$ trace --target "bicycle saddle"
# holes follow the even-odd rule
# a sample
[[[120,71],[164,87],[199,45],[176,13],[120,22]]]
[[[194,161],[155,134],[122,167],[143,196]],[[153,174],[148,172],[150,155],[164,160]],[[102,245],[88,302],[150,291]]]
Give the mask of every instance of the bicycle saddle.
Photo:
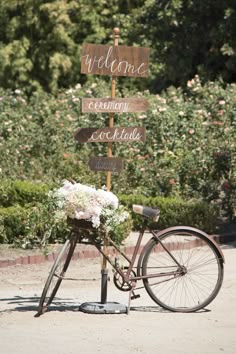
[[[160,211],[159,209],[155,209],[148,207],[140,205],[133,205],[133,211],[136,213],[141,215],[145,217],[152,218],[154,222],[155,221],[158,221],[160,213]]]

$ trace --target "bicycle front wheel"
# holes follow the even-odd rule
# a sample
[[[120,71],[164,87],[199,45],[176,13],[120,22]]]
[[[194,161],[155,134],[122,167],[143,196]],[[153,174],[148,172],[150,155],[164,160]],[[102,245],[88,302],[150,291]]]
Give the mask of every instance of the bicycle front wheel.
[[[77,241],[77,237],[73,237],[75,238],[67,239],[56,259],[50,272],[44,287],[40,300],[39,305],[38,312],[36,316],[39,316],[47,311],[49,306],[52,302],[56,294],[71,260]]]
[[[153,238],[148,246],[143,258],[142,269],[142,275],[146,277],[143,281],[146,289],[151,298],[159,305],[168,310],[176,312],[192,312],[197,311],[207,306],[217,295],[221,287],[223,279],[223,260],[218,248],[209,238],[205,236],[196,229],[190,228],[182,228],[176,227],[176,229],[172,229],[161,235],[159,239]]]

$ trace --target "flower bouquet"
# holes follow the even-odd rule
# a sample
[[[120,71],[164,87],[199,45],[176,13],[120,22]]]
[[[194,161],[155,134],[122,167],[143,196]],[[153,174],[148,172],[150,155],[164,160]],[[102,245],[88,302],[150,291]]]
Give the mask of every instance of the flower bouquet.
[[[51,192],[50,195],[53,199],[56,205],[57,218],[62,219],[67,219],[70,224],[78,227],[85,228],[98,229],[101,225],[106,232],[111,232],[120,224],[129,218],[129,214],[124,207],[119,206],[118,198],[114,194],[103,189],[96,189],[96,188],[78,183],[72,183],[68,181],[64,181],[63,186]]]

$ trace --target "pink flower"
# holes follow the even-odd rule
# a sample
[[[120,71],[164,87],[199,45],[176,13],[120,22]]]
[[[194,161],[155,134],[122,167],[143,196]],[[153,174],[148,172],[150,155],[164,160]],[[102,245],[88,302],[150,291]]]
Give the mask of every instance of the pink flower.
[[[214,125],[222,126],[223,124],[223,122],[219,121],[212,121],[211,124]]]
[[[174,177],[173,179],[172,177],[169,181],[170,186],[171,185],[174,185],[175,183]]]
[[[190,128],[192,129],[189,129],[188,133],[189,131],[189,134],[194,134],[195,130],[194,132],[194,129]]]
[[[229,183],[228,182],[224,182],[222,186],[222,189],[225,190],[229,190],[231,187]]]

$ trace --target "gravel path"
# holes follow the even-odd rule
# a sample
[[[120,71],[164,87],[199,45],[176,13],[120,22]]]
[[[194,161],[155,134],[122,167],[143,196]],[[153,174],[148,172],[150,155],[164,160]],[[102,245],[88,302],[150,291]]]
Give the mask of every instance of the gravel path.
[[[78,311],[79,305],[84,302],[100,301],[101,284],[100,277],[101,261],[97,258],[72,261],[67,276],[80,279],[76,281],[64,281],[58,293],[55,306],[48,312],[38,318],[33,317],[37,311],[37,307],[40,295],[52,263],[48,262],[36,265],[16,266],[1,269],[0,284],[0,331],[1,353],[22,354],[73,354],[82,353],[125,354],[140,353],[151,354],[155,353],[168,354],[214,354],[221,353],[236,354],[236,338],[235,334],[236,326],[236,250],[233,246],[222,246],[226,261],[225,268],[225,277],[222,289],[217,297],[208,307],[206,311],[191,314],[171,313],[157,307],[144,290],[140,290],[141,297],[131,303],[132,307],[130,314],[89,314]],[[121,303],[127,305],[128,299],[128,293],[118,291],[110,281],[108,287],[108,301]],[[112,277],[111,270],[108,274]]]

